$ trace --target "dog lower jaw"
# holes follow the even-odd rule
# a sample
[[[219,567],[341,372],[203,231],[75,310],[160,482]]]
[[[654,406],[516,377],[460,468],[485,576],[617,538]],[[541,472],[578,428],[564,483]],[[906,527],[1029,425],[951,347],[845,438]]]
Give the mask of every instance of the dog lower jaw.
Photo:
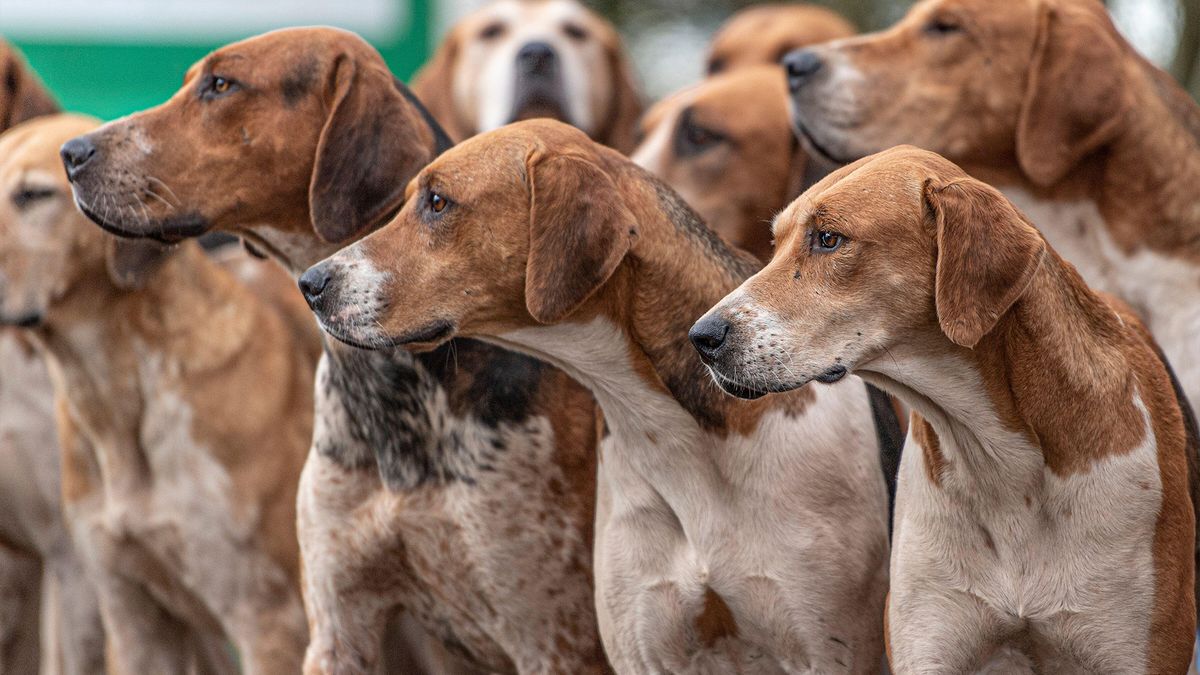
[[[770,393],[776,393],[776,392],[761,390],[739,383],[724,375],[713,366],[707,365],[709,371],[717,385],[727,394],[743,400],[756,400]]]
[[[187,239],[198,237],[208,232],[211,228],[208,220],[196,215],[189,215],[176,218],[174,222],[159,222],[157,229],[148,224],[145,231],[135,231],[124,228],[104,219],[87,205],[76,192],[75,202],[80,211],[103,230],[121,239],[150,239],[166,245],[178,244]]]
[[[318,321],[323,331],[340,342],[352,347],[365,350],[376,350],[400,348],[415,352],[431,351],[452,338],[455,332],[454,324],[444,320],[437,320],[420,329],[398,336],[381,336],[370,339],[350,335],[335,324],[329,323],[318,314]]]

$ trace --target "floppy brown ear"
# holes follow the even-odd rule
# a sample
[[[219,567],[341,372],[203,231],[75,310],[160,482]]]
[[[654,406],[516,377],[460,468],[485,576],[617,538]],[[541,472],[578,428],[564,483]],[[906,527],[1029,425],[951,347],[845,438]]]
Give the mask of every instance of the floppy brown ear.
[[[460,38],[457,30],[452,30],[444,39],[427,63],[415,74],[410,83],[410,87],[454,142],[458,142],[472,135],[473,131],[462,118],[454,101],[454,72],[460,50]]]
[[[1084,157],[1113,139],[1132,103],[1126,94],[1122,49],[1110,20],[1098,1],[1095,8],[1042,5],[1039,16],[1039,29],[1016,134],[1017,157],[1022,170],[1035,184],[1047,186],[1057,183]]]
[[[33,73],[16,50],[0,41],[0,131],[37,116],[52,114],[59,111],[59,107],[40,81]]]
[[[605,171],[590,161],[572,156],[543,157],[536,154],[526,162],[531,189],[530,220],[530,239],[525,282],[526,305],[532,317],[543,324],[557,322],[575,310],[609,279],[628,250],[636,233],[635,218],[625,206],[615,184]]]
[[[606,122],[596,140],[625,154],[629,154],[635,149],[637,137],[637,125],[644,109],[642,98],[630,61],[625,53],[618,37],[614,35],[611,40],[607,40],[605,46],[608,55],[609,71],[613,79],[613,98]]]
[[[1025,291],[1042,261],[1046,248],[1042,237],[997,190],[975,179],[966,179],[939,186],[928,180],[925,186],[925,198],[936,222],[937,253],[935,287],[935,303],[941,329],[954,343],[970,348],[994,328],[999,320]]]
[[[335,58],[329,88],[328,115],[318,141],[309,190],[310,217],[317,233],[328,242],[337,243],[373,229],[398,210],[403,201],[406,183],[433,157],[432,132],[417,110],[401,92],[396,81],[381,60],[375,63],[344,53]]]
[[[123,290],[137,290],[143,288],[145,284],[154,274],[172,252],[172,247],[152,240],[144,239],[126,239],[106,234],[106,266],[110,278],[117,287]]]

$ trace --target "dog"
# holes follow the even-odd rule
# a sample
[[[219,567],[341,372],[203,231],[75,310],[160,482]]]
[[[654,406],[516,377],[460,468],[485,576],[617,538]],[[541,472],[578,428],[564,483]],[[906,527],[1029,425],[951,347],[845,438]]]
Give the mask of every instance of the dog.
[[[641,95],[615,27],[575,0],[496,0],[465,17],[452,28],[426,66],[413,78],[413,90],[456,141],[515,121],[537,117],[550,117],[578,126],[596,140],[626,153],[634,148],[637,121],[642,112]]]
[[[706,72],[710,76],[735,70],[746,66],[779,65],[784,56],[798,48],[855,35],[857,31],[851,22],[833,10],[814,5],[781,3],[753,5],[738,11],[724,23],[712,39],[706,59]]]
[[[1094,288],[1119,295],[1142,316],[1176,368],[1193,407],[1200,404],[1200,216],[1192,206],[1200,167],[1200,109],[1169,75],[1147,62],[1120,36],[1101,3],[1093,0],[1024,0],[1005,4],[978,0],[934,0],[916,5],[905,19],[888,31],[813,47],[788,57],[796,128],[813,152],[844,162],[906,142],[942,154],[974,176],[996,186],[1023,211]]]
[[[0,523],[0,620],[0,673],[57,672],[80,675],[103,670],[103,637],[96,596],[82,573],[82,566],[61,516],[59,471],[53,389],[42,361],[18,328],[0,327],[0,448],[0,512],[8,515]],[[57,112],[58,105],[14,47],[0,39],[0,132],[32,118]],[[22,192],[5,192],[7,200],[23,200]]]
[[[664,99],[653,105],[641,121],[642,142],[631,156],[632,160],[663,179],[725,240],[765,261],[770,259],[772,251],[770,223],[773,216],[803,191],[808,164],[807,156],[791,130],[785,81],[779,66],[759,65],[719,74]]]
[[[1182,673],[1188,669],[1196,623],[1194,578],[1196,427],[1190,409],[1147,331],[1126,304],[1093,292],[1004,195],[935,154],[903,146],[853,163],[822,181],[786,209],[774,222],[779,246],[771,263],[709,311],[691,330],[697,349],[727,393],[740,396],[748,385],[779,393],[853,372],[902,398],[915,409],[900,475],[887,621],[892,663],[897,673],[963,673],[991,665],[991,672],[1103,673]]]
[[[315,430],[299,494],[299,532],[305,572],[304,598],[312,632],[305,672],[367,673],[377,661],[385,621],[404,608],[454,654],[487,672],[602,672],[607,668],[595,622],[591,554],[598,414],[591,396],[564,374],[532,359],[476,342],[458,339],[439,350],[414,356],[400,349],[366,350],[328,341],[317,373]],[[354,34],[330,29],[289,29],[226,46],[192,67],[182,90],[167,102],[75,140],[73,181],[77,202],[106,228],[131,236],[176,239],[218,229],[237,234],[296,273],[387,221],[403,202],[405,180],[450,144],[445,135],[408,89],[394,79],[377,52]]]
[[[607,652],[620,673],[691,673],[876,672],[881,656],[881,615],[887,575],[886,500],[865,388],[858,382],[746,404],[721,396],[689,349],[683,318],[702,311],[757,268],[752,256],[728,249],[670,189],[626,158],[557,120],[529,120],[471,138],[437,158],[408,185],[406,204],[391,223],[305,272],[299,283],[325,330],[343,341],[427,349],[460,334],[482,337],[553,362],[590,387],[604,410],[606,427],[600,467],[596,535],[597,605]]]
[[[99,230],[75,209],[58,152],[63,142],[98,126],[91,118],[64,115],[37,119],[7,133],[0,144],[4,185],[27,197],[5,209],[0,228],[0,317],[25,327],[46,359],[64,413],[60,417],[64,510],[97,589],[108,643],[107,662],[116,673],[185,673],[197,659],[215,672],[236,672],[224,641],[232,642],[247,673],[294,673],[299,669],[308,637],[300,594],[299,555],[294,529],[296,489],[312,429],[312,377],[320,341],[286,275],[260,263],[245,271],[230,263],[223,269],[192,242],[171,252],[154,243],[120,240]]]

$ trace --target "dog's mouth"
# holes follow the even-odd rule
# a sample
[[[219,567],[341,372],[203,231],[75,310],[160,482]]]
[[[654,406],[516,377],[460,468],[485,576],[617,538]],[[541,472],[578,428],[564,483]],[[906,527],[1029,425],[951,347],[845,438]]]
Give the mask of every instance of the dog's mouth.
[[[569,116],[561,87],[557,83],[538,80],[530,82],[523,82],[519,77],[514,102],[509,121],[514,122],[538,118],[549,118],[570,124]]]
[[[418,329],[396,336],[367,339],[354,335],[336,324],[327,323],[324,319],[320,319],[321,326],[324,331],[339,341],[352,347],[367,350],[375,350],[395,348],[402,348],[412,351],[426,351],[434,349],[451,338],[455,332],[455,324],[446,320],[436,320]]]
[[[726,393],[741,399],[748,400],[755,400],[773,392],[752,387],[727,377],[718,370],[711,366],[707,366],[709,371],[717,385]]]
[[[857,160],[859,158],[848,158],[840,156],[829,149],[827,145],[820,142],[815,136],[804,124],[799,114],[793,112],[792,119],[793,129],[796,136],[803,141],[808,150],[823,159],[838,165],[845,165]]]
[[[211,228],[209,221],[198,214],[181,214],[170,218],[144,222],[136,229],[131,228],[122,222],[110,220],[106,215],[101,215],[76,193],[75,202],[81,212],[105,231],[118,237],[128,239],[151,239],[167,245],[177,244],[186,239],[198,237],[208,232]]]

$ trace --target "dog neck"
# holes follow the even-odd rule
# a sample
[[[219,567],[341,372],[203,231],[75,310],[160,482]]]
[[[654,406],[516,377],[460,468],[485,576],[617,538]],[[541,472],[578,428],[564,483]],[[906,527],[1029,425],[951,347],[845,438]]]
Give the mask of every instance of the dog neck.
[[[170,383],[225,368],[255,336],[254,327],[257,316],[248,293],[191,242],[169,256],[143,289],[122,292],[98,274],[83,280],[48,314],[46,323],[32,332],[37,346],[45,353],[57,394],[66,400],[72,415],[99,452],[103,453],[105,480],[130,486],[145,476],[142,453],[144,411],[151,400],[170,394]]]
[[[749,255],[730,249],[666,186],[639,169],[628,185],[628,192],[646,197],[630,201],[639,224],[636,242],[610,280],[563,324],[522,329],[499,337],[503,342],[547,358],[590,387],[606,410],[622,410],[622,415],[610,415],[610,425],[635,420],[650,433],[664,426],[664,419],[684,415],[702,430],[724,436],[731,433],[750,435],[762,414],[775,408],[797,413],[812,396],[807,390],[750,402],[725,395],[712,380],[686,337],[692,323],[755,271],[759,264]],[[645,397],[629,396],[632,389],[644,393]]]
[[[935,459],[926,446],[926,462],[941,468],[930,472],[934,483],[941,481],[938,471],[945,468],[971,476],[973,489],[997,481],[1040,481],[1044,468],[1061,477],[1087,471],[1096,462],[1139,446],[1147,430],[1137,370],[1128,358],[1134,329],[1103,300],[1086,288],[1076,272],[1051,251],[1023,296],[972,350],[955,345],[934,325],[922,331],[923,336],[895,346],[858,370],[864,379],[890,391],[911,404],[945,442],[933,441]]]

